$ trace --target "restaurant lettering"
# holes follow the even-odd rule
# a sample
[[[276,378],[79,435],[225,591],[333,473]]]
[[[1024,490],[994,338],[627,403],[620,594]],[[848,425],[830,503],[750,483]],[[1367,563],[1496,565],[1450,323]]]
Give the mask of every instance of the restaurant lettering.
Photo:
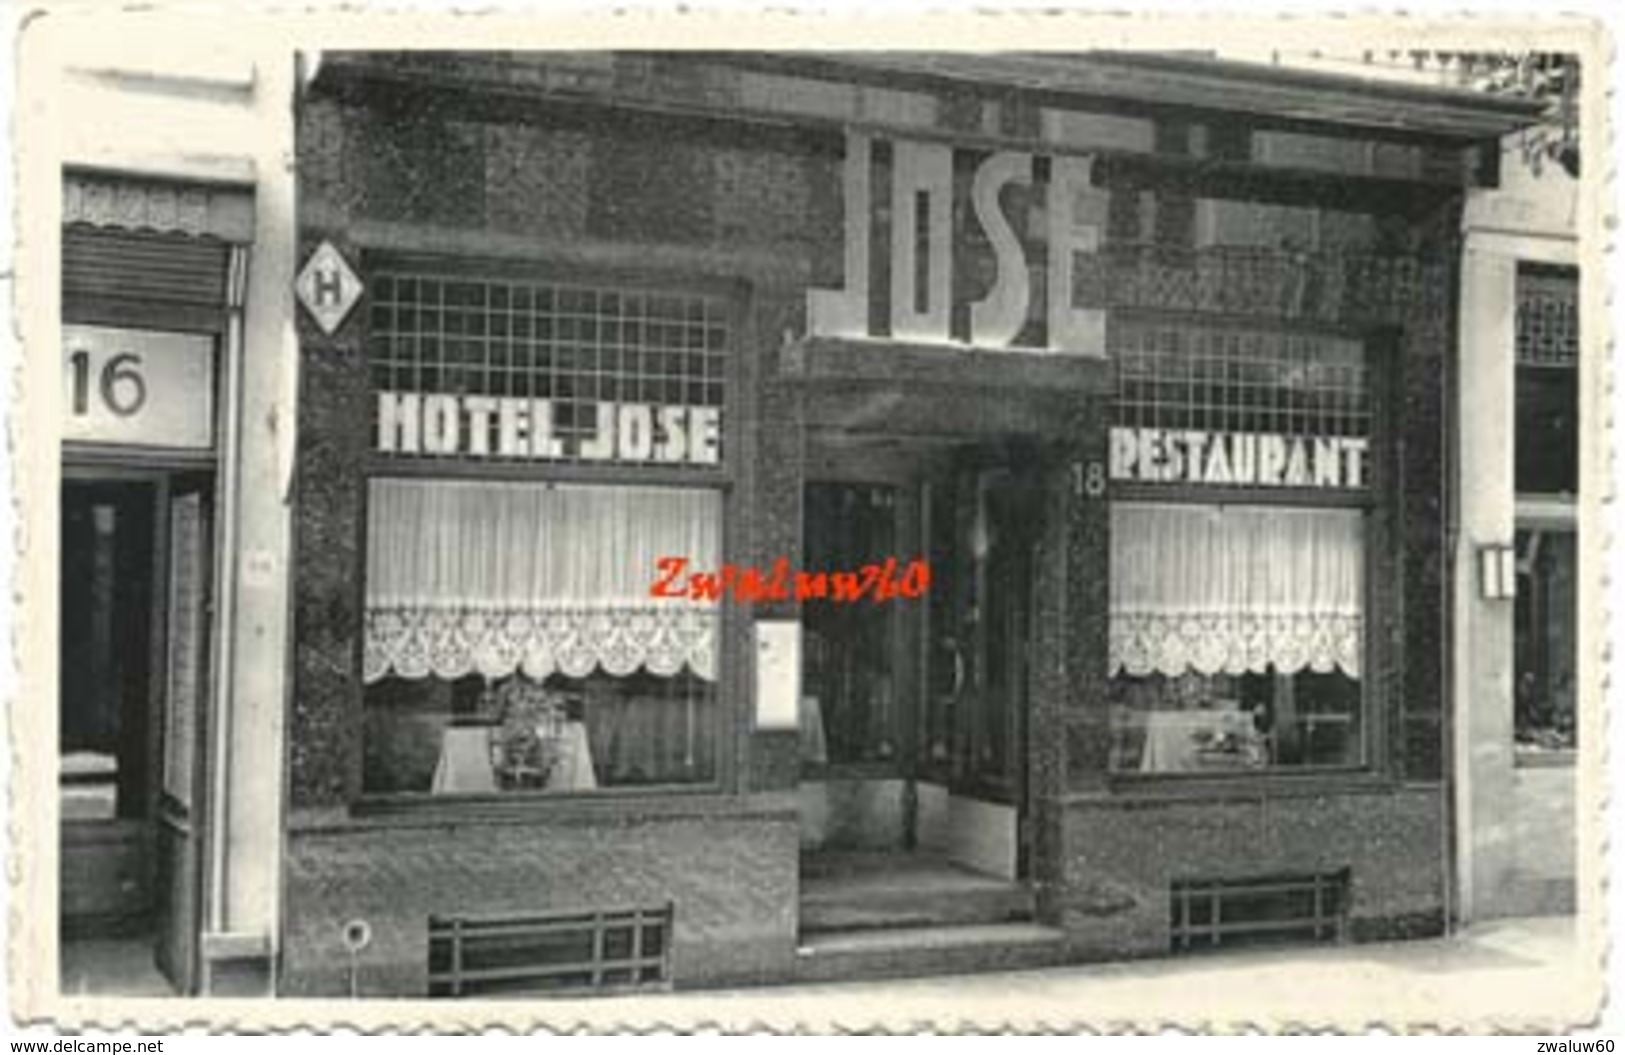
[[[1232,433],[1191,430],[1116,427],[1111,430],[1110,471],[1112,480],[1240,486],[1363,489],[1366,485],[1366,459],[1368,440],[1362,437],[1302,437],[1263,433]]]
[[[955,155],[950,145],[895,140],[890,143],[891,159],[888,334],[871,331],[870,304],[882,291],[871,266],[871,232],[874,221],[872,176],[876,139],[866,134],[848,133],[843,179],[845,246],[843,287],[808,290],[808,330],[813,335],[839,337],[888,337],[897,341],[970,344],[990,348],[1010,348],[1027,325],[1034,291],[1023,233],[1041,230],[1046,251],[1042,279],[1046,288],[1045,335],[1039,349],[1103,356],[1105,312],[1073,306],[1076,254],[1097,252],[1106,208],[1106,193],[1091,185],[1091,157],[1041,157],[1019,152],[994,152],[976,165],[965,202],[955,201]],[[955,218],[972,214],[992,255],[995,275],[981,297],[968,304],[968,334],[953,333],[956,254],[965,238]],[[1011,187],[1033,187],[1043,177],[1043,197],[1031,196],[1019,215],[1007,213],[1004,192]]]
[[[385,391],[378,393],[376,446],[381,453],[455,455],[512,459],[610,461],[702,465],[719,464],[721,411],[718,407],[602,402],[592,404],[593,422],[589,430],[556,430],[553,400],[469,395],[401,393]]]

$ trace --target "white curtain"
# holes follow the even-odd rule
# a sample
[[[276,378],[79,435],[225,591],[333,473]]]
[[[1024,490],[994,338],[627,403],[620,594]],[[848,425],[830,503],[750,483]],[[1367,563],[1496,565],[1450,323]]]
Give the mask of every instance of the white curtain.
[[[666,677],[687,667],[702,678],[715,679],[717,604],[650,596],[663,557],[685,557],[692,571],[714,571],[720,560],[720,503],[714,490],[381,478],[369,482],[364,678],[456,678],[475,672],[494,679],[520,670],[537,680],[556,672],[579,678],[599,669],[618,677],[643,669]]]
[[[1263,673],[1272,664],[1280,673],[1341,671],[1358,679],[1363,648],[1364,538],[1361,512],[1354,510],[1118,503],[1112,507],[1109,658],[1111,673],[1178,675],[1190,670],[1203,674]]]

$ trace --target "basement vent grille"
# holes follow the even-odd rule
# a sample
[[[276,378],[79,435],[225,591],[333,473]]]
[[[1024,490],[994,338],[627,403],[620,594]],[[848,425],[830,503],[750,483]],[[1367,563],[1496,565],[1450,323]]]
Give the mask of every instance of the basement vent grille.
[[[1178,952],[1269,943],[1305,943],[1341,941],[1345,937],[1349,879],[1347,870],[1331,873],[1268,876],[1243,879],[1198,879],[1174,881],[1171,886],[1170,924],[1171,950]]]
[[[525,995],[548,992],[620,991],[661,987],[669,982],[672,907],[539,915],[431,917],[429,925],[429,996],[434,997]]]

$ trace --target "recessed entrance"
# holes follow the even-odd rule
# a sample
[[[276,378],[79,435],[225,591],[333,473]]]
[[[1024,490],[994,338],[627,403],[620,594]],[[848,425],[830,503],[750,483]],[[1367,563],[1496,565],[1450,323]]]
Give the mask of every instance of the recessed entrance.
[[[802,826],[801,928],[804,941],[844,931],[1008,925],[1033,919],[1025,833],[1029,646],[1032,635],[1033,553],[1045,518],[1031,461],[1001,445],[864,443],[833,436],[811,445],[803,506],[803,568],[814,571],[854,570],[895,557],[899,565],[924,556],[931,564],[930,589],[922,600],[803,601]]]

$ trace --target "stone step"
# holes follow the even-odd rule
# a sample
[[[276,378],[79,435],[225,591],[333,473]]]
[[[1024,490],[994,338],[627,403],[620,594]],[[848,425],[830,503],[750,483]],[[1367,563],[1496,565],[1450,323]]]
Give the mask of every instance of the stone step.
[[[1066,961],[1064,931],[1030,922],[952,926],[911,927],[833,932],[804,937],[797,951],[797,978],[801,981],[834,981],[925,976],[1015,970],[1052,966]]]
[[[869,929],[939,927],[1025,922],[1034,919],[1034,896],[1025,885],[995,881],[960,883],[957,889],[936,889],[902,886],[892,889],[821,888],[812,884],[804,886],[800,902],[800,933],[805,937],[831,932],[849,932]]]

